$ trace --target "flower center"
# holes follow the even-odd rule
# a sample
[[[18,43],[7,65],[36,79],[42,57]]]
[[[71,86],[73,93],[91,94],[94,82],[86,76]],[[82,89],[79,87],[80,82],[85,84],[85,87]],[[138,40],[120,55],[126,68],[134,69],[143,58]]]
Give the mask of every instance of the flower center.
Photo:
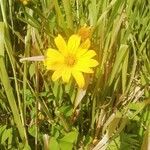
[[[65,63],[66,65],[71,67],[72,66],[76,63],[76,59],[75,56],[71,55],[67,55],[69,56],[65,57]]]

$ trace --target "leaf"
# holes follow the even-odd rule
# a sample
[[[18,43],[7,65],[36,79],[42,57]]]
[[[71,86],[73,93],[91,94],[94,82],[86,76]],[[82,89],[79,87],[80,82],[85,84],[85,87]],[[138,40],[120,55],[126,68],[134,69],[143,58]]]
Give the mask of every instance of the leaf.
[[[116,75],[118,72],[120,66],[127,54],[128,46],[129,45],[123,45],[123,43],[120,47],[119,51],[118,51],[114,65],[111,73],[109,81],[109,85],[111,85],[116,76]]]
[[[127,113],[128,117],[131,119],[132,119],[143,110],[146,106],[150,104],[150,99],[146,99],[148,100],[145,100],[141,102],[135,103],[137,104],[130,103],[129,106],[130,109],[137,110],[133,113]]]
[[[150,148],[150,124],[147,128],[147,130],[145,132],[145,136],[144,136],[142,145],[141,150],[149,150]]]
[[[50,150],[60,150],[59,144],[58,144],[57,140],[53,137],[51,137],[49,143],[49,147],[48,145],[49,149]]]
[[[5,126],[0,126],[0,135],[2,135],[2,133],[6,130],[7,126],[8,125],[3,125]]]
[[[9,35],[5,34],[7,35],[4,36],[5,46],[7,50],[8,55],[10,59],[9,59],[11,63],[11,65],[13,72],[15,83],[15,87],[18,95],[16,98],[16,95],[12,92],[14,92],[12,86],[11,86],[8,74],[8,68],[6,68],[6,65],[4,60],[1,56],[0,59],[0,79],[3,86],[4,87],[8,102],[10,106],[11,110],[12,113],[14,118],[14,122],[15,122],[19,131],[20,136],[22,140],[26,139],[26,134],[24,125],[21,120],[20,115],[19,111],[20,112],[21,111],[17,104],[17,99],[19,102],[19,97],[18,90],[17,86],[18,88],[16,76],[14,68],[15,68],[13,62],[13,56],[11,52],[12,48],[10,43],[11,43],[9,39]],[[3,55],[3,50],[1,51],[0,49],[0,55]],[[7,31],[6,32],[7,34]],[[21,116],[22,118],[22,115]]]
[[[67,116],[71,116],[73,112],[73,108],[70,106],[62,105],[64,106],[60,107],[59,111],[61,111],[59,112],[65,115],[63,116],[69,117]]]
[[[32,125],[32,126],[28,128],[28,130],[29,134],[33,136],[34,138],[35,136],[35,131],[36,133],[35,129],[35,125]]]
[[[68,142],[63,141],[59,141],[59,145],[61,150],[72,150],[73,148],[73,144]]]
[[[1,140],[1,144],[4,144],[7,139],[10,138],[11,138],[12,132],[12,128],[8,129],[7,129],[3,132]]]
[[[30,65],[29,70],[30,78],[32,78],[35,73],[35,64],[34,63]]]
[[[74,103],[74,109],[76,109],[82,100],[86,93],[86,90],[84,89],[78,89],[77,95]]]
[[[78,136],[78,132],[76,131],[72,131],[68,133],[61,139],[60,140],[65,142],[74,143],[76,142]]]
[[[2,22],[0,22],[0,56],[4,57],[4,23]]]
[[[118,111],[115,113],[114,113],[109,117],[104,125],[103,130],[103,134],[106,130],[107,132],[108,130],[110,137],[112,134],[116,129],[116,127],[117,127],[119,122],[122,117],[121,113]]]
[[[62,99],[63,91],[62,87],[59,81],[56,81],[55,80],[54,85],[52,89],[53,93],[56,98],[56,100]]]
[[[125,57],[122,68],[122,92],[124,93],[126,88],[127,78],[127,73],[128,65],[129,61],[128,63],[129,55],[129,51],[128,51],[126,56]]]

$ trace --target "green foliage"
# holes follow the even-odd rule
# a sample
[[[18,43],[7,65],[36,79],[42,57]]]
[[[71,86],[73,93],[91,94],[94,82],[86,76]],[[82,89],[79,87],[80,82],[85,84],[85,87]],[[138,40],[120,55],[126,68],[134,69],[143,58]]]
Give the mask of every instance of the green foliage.
[[[76,142],[77,140],[78,132],[76,131],[72,131],[68,133],[63,137],[59,139],[55,139],[55,137],[51,137],[49,143],[49,149],[58,150],[66,150],[64,149],[72,150],[73,146]]]
[[[52,150],[91,149],[95,150],[99,149],[122,150],[127,149],[144,150],[149,149],[150,145],[149,139],[150,119],[150,50],[150,2],[147,0],[110,0],[31,0],[27,1],[17,0],[1,0],[0,3],[0,98],[0,149],[39,149]],[[91,48],[96,51],[99,64],[92,76],[85,75],[87,84],[86,89],[79,89],[72,80],[67,85],[60,81],[52,82],[51,77],[52,72],[47,71],[42,62],[28,61],[20,62],[20,58],[25,57],[44,55],[48,47],[55,48],[54,39],[57,34],[61,34],[65,40],[69,38],[71,34],[75,33],[86,24],[91,27],[90,34]]]

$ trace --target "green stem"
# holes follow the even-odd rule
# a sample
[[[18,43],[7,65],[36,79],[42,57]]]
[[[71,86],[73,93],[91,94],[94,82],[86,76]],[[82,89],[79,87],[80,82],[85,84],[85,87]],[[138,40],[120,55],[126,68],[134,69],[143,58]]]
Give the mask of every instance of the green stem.
[[[36,88],[35,86],[36,94],[36,100],[35,107],[36,111],[35,126],[36,130],[35,128],[35,150],[38,150],[38,129],[39,131],[38,124],[38,113],[39,101],[38,103],[39,97],[39,75],[38,66],[38,62],[36,62],[35,70],[36,74]]]
[[[27,68],[28,66],[26,62],[24,63],[23,78],[23,112],[25,124],[26,124],[26,100],[27,96],[26,98],[27,84]],[[27,32],[27,34],[25,38],[25,57],[28,57],[29,55],[30,47],[31,33],[31,27],[32,26],[28,25]]]

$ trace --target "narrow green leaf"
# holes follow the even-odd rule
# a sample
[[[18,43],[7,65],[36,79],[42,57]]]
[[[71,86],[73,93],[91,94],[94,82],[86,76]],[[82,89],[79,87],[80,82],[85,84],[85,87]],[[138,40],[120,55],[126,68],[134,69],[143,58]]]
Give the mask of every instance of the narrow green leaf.
[[[1,140],[1,144],[4,144],[7,139],[11,138],[12,132],[12,128],[8,128],[10,129],[7,129],[3,132]]]
[[[70,0],[61,0],[63,1],[63,5],[65,10],[66,18],[68,28],[73,29],[73,18],[72,13]]]
[[[4,23],[2,22],[0,22],[0,56],[4,57]]]
[[[12,88],[10,84],[9,78],[5,64],[4,59],[4,57],[0,57],[0,79],[2,83],[2,84],[4,87],[8,101],[14,118],[14,122],[15,122],[19,131],[21,139],[23,140],[27,140],[26,138],[26,134],[24,126],[22,121],[20,117],[19,108],[16,103],[16,100],[14,95],[13,92]],[[5,37],[3,42],[5,41],[6,50],[7,49],[9,49],[8,55],[12,58],[12,55],[10,55],[10,51],[12,50],[10,43],[8,34],[7,34],[5,35],[4,33],[4,31],[0,32],[3,33]],[[4,26],[4,22],[3,24],[1,21],[1,25]],[[11,58],[11,63],[13,63],[12,60]],[[4,30],[4,28],[3,26],[2,30]],[[2,44],[4,45],[4,43],[1,43]],[[18,90],[17,88],[16,90]],[[0,29],[1,30],[1,27]],[[21,112],[21,109],[20,110]]]
[[[129,61],[128,63],[129,56],[129,52],[127,52],[127,54],[124,60],[122,67],[122,92],[124,93],[126,88],[127,78],[127,73],[128,65]]]
[[[112,71],[110,77],[108,84],[110,86],[118,73],[118,70],[120,66],[123,62],[123,61],[126,56],[128,48],[128,45],[122,45],[124,44],[121,45],[116,57]]]
[[[146,130],[145,133],[145,137],[144,135],[143,142],[141,148],[141,150],[149,150],[150,148],[150,125],[149,125]]]

